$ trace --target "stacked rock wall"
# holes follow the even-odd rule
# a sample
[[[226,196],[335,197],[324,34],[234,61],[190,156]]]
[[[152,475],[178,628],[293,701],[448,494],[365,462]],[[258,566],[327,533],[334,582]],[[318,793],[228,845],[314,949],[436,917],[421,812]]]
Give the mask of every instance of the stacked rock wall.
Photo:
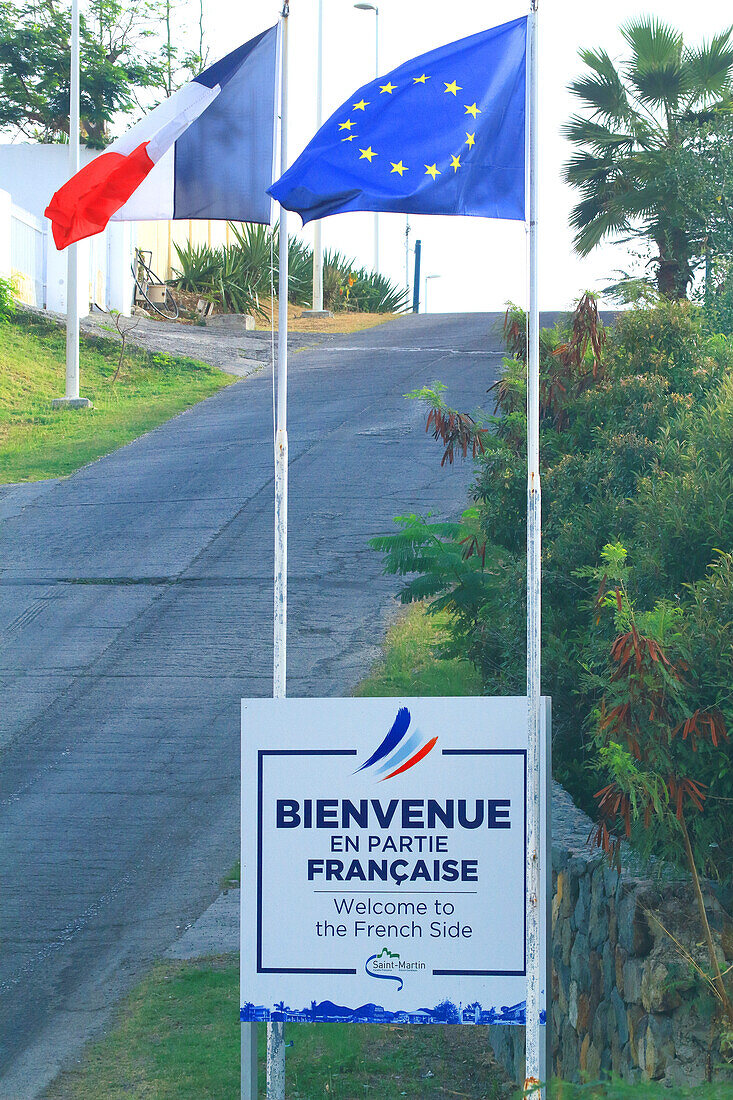
[[[595,1079],[605,1070],[629,1080],[651,1078],[670,1084],[698,1084],[729,1072],[713,1037],[710,1015],[713,1003],[671,937],[679,941],[705,972],[710,968],[701,940],[697,907],[690,883],[636,877],[627,870],[618,875],[586,844],[592,822],[573,805],[565,790],[553,784],[552,1008],[551,1013],[553,1074],[565,1080]],[[524,1075],[524,1028],[491,1026],[488,1033],[496,1056],[511,1076],[520,1082]],[[709,895],[705,904],[722,959],[733,960],[733,925],[717,902]]]

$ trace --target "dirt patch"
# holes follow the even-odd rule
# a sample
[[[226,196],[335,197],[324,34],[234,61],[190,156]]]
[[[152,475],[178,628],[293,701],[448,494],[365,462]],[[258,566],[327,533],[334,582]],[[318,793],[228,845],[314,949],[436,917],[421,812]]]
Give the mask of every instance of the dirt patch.
[[[397,318],[396,314],[383,313],[375,314],[371,313],[343,312],[336,313],[333,317],[303,317],[304,307],[290,304],[288,308],[288,327],[290,332],[301,332],[347,334],[378,326]],[[267,314],[267,319],[256,317],[256,329],[269,331],[271,327],[270,315],[271,305],[270,301],[263,301],[262,305]],[[278,305],[274,302],[274,326],[278,326]]]

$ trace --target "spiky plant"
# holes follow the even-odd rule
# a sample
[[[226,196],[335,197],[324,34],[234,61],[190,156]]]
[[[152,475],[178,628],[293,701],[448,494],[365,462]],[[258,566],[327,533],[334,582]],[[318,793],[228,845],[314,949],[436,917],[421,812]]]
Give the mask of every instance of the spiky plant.
[[[585,256],[605,238],[645,237],[655,245],[656,282],[659,292],[669,298],[685,297],[697,262],[705,248],[704,225],[694,216],[687,197],[680,189],[674,167],[676,152],[692,143],[697,127],[732,109],[733,61],[732,29],[725,30],[697,48],[686,46],[679,31],[653,17],[642,17],[626,24],[620,29],[631,55],[618,66],[604,49],[583,49],[579,54],[589,71],[568,86],[581,103],[583,112],[572,116],[562,132],[577,148],[565,168],[566,180],[580,191],[581,197],[571,215],[576,251]]]

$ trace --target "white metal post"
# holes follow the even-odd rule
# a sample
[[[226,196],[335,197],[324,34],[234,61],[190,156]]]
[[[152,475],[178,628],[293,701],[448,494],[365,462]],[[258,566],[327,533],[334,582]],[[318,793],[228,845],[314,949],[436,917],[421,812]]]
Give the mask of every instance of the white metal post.
[[[527,895],[527,947],[526,1051],[525,1090],[532,1089],[536,1100],[544,1099],[545,1089],[539,1090],[544,1059],[540,1018],[540,996],[542,981],[540,931],[540,902],[542,895],[540,875],[540,764],[541,708],[541,496],[539,454],[539,328],[537,231],[538,159],[537,0],[532,0],[528,22],[528,64],[529,186],[528,190],[529,278],[527,423],[527,687],[528,717],[527,802],[527,844],[526,863]]]
[[[67,259],[67,314],[66,369],[65,397],[67,401],[79,399],[79,321],[78,294],[78,243],[68,246]],[[69,132],[69,173],[71,177],[79,171],[80,165],[79,130],[80,126],[80,102],[79,15],[78,0],[72,0],[71,49]]]
[[[278,348],[276,402],[275,476],[275,538],[273,698],[285,698],[286,692],[287,565],[288,442],[287,433],[288,240],[287,211],[280,206],[279,219]],[[267,1100],[285,1100],[285,1059],[284,1026],[283,1022],[270,1022],[267,1026]],[[287,167],[288,55],[288,28],[289,2],[284,0],[281,22],[281,127],[280,167],[283,172]]]
[[[410,284],[409,267],[409,256],[410,252],[409,245],[409,235],[411,229],[409,219],[409,215],[406,215],[405,224],[405,288],[409,299]]]
[[[317,312],[323,311],[323,262],[322,239],[322,224],[320,220],[314,222],[312,311]],[[320,129],[322,122],[322,99],[323,37],[323,0],[318,0],[317,58],[316,105],[316,128]]]
[[[374,265],[375,273],[379,274],[380,267],[379,262],[379,215],[375,211],[374,218]],[[379,77],[379,11],[378,6],[375,6],[375,78]]]

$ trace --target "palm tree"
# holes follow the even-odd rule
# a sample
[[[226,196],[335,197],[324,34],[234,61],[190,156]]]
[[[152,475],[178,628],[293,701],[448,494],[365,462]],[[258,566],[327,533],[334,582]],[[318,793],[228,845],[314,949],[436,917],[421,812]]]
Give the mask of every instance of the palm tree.
[[[685,47],[681,33],[652,16],[627,22],[620,30],[631,52],[629,59],[617,66],[605,50],[581,50],[580,57],[590,71],[569,85],[570,91],[582,101],[584,113],[573,115],[562,132],[578,149],[565,166],[565,179],[582,193],[571,215],[576,250],[584,257],[605,238],[645,237],[656,245],[656,279],[659,292],[669,298],[684,298],[705,244],[704,220],[695,216],[684,190],[678,186],[674,168],[676,151],[689,146],[699,128],[733,108],[733,27],[696,49]]]

